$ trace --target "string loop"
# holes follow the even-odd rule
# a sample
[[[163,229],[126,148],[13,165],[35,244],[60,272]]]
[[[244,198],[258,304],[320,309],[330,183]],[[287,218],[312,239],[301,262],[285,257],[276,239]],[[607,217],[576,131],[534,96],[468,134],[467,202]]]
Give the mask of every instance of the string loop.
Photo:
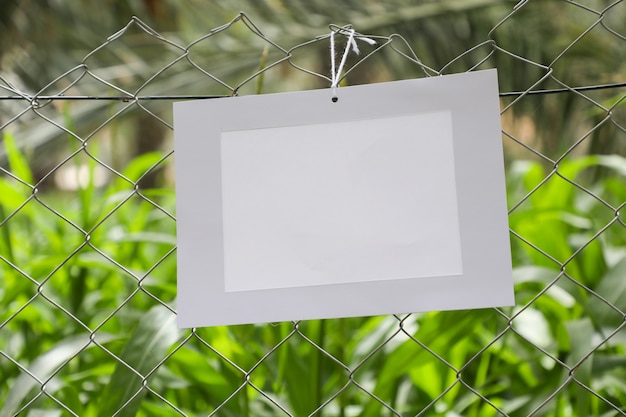
[[[336,92],[341,79],[341,75],[347,59],[350,49],[358,56],[360,53],[356,40],[360,40],[372,45],[376,44],[376,40],[359,35],[357,35],[354,29],[350,28],[348,31],[348,39],[339,66],[336,68],[336,64],[335,30],[331,30],[330,37],[330,48],[331,70],[331,75],[332,101],[335,102],[338,100]]]

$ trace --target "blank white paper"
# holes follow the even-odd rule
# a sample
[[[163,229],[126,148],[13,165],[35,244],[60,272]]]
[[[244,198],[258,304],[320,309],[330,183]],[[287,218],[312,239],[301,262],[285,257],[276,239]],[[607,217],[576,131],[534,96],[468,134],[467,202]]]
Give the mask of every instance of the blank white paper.
[[[436,112],[414,115],[336,123],[221,132],[221,140],[224,276],[226,291],[242,291],[462,274],[462,262],[455,186],[451,112]]]
[[[177,240],[178,324],[182,327],[225,325],[491,307],[513,305],[514,299],[496,70],[488,70],[444,76],[338,88],[338,101],[333,103],[331,89],[181,102],[174,105]]]

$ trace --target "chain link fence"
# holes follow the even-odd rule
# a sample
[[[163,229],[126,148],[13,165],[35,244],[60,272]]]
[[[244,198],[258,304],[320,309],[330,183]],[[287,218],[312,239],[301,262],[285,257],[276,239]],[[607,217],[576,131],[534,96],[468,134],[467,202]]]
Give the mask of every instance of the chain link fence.
[[[624,47],[625,2],[521,2],[510,9],[476,46],[459,54],[439,69],[421,59],[404,37],[364,34],[378,43],[363,46],[361,56],[349,59],[343,79],[353,84],[394,79],[392,68],[403,64],[412,78],[495,67],[500,70],[502,114],[517,306],[508,308],[178,330],[175,325],[176,250],[171,103],[176,101],[329,86],[329,32],[289,48],[274,43],[244,14],[188,44],[159,34],[136,17],[67,71],[36,92],[28,93],[11,82],[11,74],[0,75],[0,129],[3,143],[0,160],[0,416],[124,416],[128,415],[303,416],[626,416],[626,181],[626,109]],[[535,6],[544,19],[557,19],[548,3],[570,8],[580,25],[565,20],[556,34],[537,27],[527,45],[513,42],[519,21]],[[153,50],[166,63],[154,68],[132,60],[121,65],[98,66],[99,57],[124,58],[138,47]],[[212,56],[238,42],[247,44],[254,52],[222,62]],[[540,49],[558,35],[567,39],[550,57],[526,52]],[[609,70],[597,74],[594,48],[607,55]],[[345,46],[346,26],[330,26]],[[611,39],[611,45],[593,43],[598,39]]]

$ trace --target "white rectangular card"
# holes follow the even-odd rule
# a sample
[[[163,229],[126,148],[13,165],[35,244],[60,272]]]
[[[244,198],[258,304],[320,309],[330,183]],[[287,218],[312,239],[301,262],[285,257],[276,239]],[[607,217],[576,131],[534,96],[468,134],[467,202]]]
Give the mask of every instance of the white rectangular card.
[[[513,296],[496,71],[492,70],[432,78],[339,88],[337,102],[331,101],[331,90],[323,90],[175,103],[174,109],[177,192],[178,264],[178,318],[180,327],[188,327],[411,312],[431,310],[477,308],[513,304]]]

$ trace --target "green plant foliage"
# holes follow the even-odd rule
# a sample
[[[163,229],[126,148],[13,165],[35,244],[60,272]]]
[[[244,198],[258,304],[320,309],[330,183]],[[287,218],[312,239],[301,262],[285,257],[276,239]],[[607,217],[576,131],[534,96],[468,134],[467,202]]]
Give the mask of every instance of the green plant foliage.
[[[79,352],[89,346],[94,346],[89,344],[89,337],[82,335],[80,336],[74,336],[64,339],[56,341],[55,347],[33,361],[29,369],[29,374],[23,373],[13,382],[4,400],[0,415],[2,417],[14,416],[28,400],[37,395],[37,391],[39,391],[41,384],[46,382],[60,366],[69,361]],[[61,389],[69,387],[64,385],[50,389],[45,392],[52,394]],[[113,338],[110,336],[101,336],[99,342],[105,342]],[[78,398],[78,393],[74,392],[66,398]],[[78,401],[71,401],[71,403],[81,403]]]
[[[86,184],[72,200],[55,190],[33,198],[34,178],[27,159],[6,134],[4,142],[13,176],[0,178],[2,220],[0,305],[6,306],[1,321],[0,350],[27,368],[28,373],[7,360],[0,360],[0,416],[11,416],[27,405],[29,411],[55,409],[55,398],[82,416],[174,415],[173,405],[189,415],[214,411],[224,416],[273,416],[278,410],[260,391],[297,416],[370,416],[391,415],[388,405],[408,416],[427,409],[432,416],[498,416],[500,410],[511,416],[615,415],[619,412],[589,390],[616,404],[625,404],[626,338],[619,331],[626,308],[626,256],[623,227],[611,202],[625,201],[626,158],[618,156],[589,156],[562,161],[556,169],[548,169],[535,162],[517,161],[508,168],[510,215],[517,303],[515,309],[438,312],[407,315],[208,328],[189,333],[177,330],[172,310],[175,297],[175,221],[168,213],[173,212],[173,194],[169,188],[143,189],[136,186],[147,173],[162,163],[164,155],[156,151],[136,157],[105,187]],[[51,207],[63,207],[63,216],[47,214],[42,202]],[[598,179],[588,173],[601,166],[609,173]],[[562,386],[554,401],[544,402]],[[77,225],[68,224],[68,218],[81,219]]]
[[[151,309],[143,315],[137,327],[132,333],[121,354],[120,359],[112,375],[101,396],[98,415],[104,417],[116,414],[120,416],[134,416],[148,391],[142,390],[142,380],[150,375],[158,363],[166,354],[169,348],[178,338],[178,331],[175,324],[175,314],[160,305]],[[123,405],[122,412],[118,412]]]

